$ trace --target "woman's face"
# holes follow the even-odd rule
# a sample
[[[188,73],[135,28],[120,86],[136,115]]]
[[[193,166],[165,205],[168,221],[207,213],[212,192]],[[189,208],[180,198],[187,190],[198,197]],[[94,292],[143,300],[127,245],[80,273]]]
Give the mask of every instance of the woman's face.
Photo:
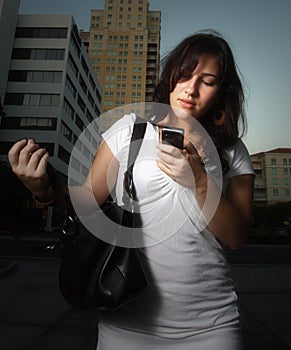
[[[200,58],[195,70],[187,76],[182,77],[177,83],[174,89],[170,94],[170,104],[174,111],[177,109],[183,111],[188,115],[190,115],[197,120],[209,110],[218,99],[220,68],[216,56],[209,54],[203,54]]]

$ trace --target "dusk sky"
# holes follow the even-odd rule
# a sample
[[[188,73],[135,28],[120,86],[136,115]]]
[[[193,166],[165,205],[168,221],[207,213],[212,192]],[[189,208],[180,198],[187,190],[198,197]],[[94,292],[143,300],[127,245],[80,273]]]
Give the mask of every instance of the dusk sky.
[[[161,57],[170,50],[183,38],[197,31],[210,28],[220,32],[230,44],[240,70],[243,76],[247,100],[248,133],[244,140],[251,154],[279,147],[286,147],[291,148],[291,95],[291,0],[268,1],[264,0],[179,0],[149,0],[151,10],[160,10],[162,14]],[[96,0],[52,0],[48,1],[38,0],[21,0],[20,14],[68,14],[73,15],[79,29],[89,30],[90,9],[104,9],[104,1]]]

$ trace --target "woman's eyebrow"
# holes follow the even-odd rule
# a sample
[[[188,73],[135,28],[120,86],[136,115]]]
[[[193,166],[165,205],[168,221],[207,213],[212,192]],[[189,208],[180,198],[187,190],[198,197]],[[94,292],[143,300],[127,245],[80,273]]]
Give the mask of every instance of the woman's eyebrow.
[[[217,78],[219,77],[215,74],[206,72],[202,72],[201,75],[204,76],[211,76],[215,78]]]

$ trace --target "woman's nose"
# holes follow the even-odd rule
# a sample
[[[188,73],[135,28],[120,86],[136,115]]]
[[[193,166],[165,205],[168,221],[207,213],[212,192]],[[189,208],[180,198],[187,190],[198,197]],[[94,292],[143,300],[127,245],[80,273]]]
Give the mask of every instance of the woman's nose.
[[[185,92],[189,95],[194,96],[198,95],[199,90],[197,84],[193,81],[189,81],[186,87],[185,88]]]

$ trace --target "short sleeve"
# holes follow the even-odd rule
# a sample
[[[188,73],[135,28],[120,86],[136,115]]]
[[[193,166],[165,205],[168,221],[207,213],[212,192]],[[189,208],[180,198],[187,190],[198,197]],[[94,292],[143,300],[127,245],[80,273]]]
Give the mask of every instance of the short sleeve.
[[[133,127],[136,117],[136,115],[132,113],[132,114],[125,115],[116,122],[106,131],[102,135],[102,137],[109,147],[115,157],[116,157],[119,161],[124,149],[129,146],[130,140],[132,133]]]
[[[225,150],[225,157],[228,163],[229,169],[226,175],[227,179],[228,178],[234,177],[239,175],[250,174],[254,175],[254,171],[250,157],[249,153],[245,145],[242,141],[243,140],[239,140],[234,146]]]

